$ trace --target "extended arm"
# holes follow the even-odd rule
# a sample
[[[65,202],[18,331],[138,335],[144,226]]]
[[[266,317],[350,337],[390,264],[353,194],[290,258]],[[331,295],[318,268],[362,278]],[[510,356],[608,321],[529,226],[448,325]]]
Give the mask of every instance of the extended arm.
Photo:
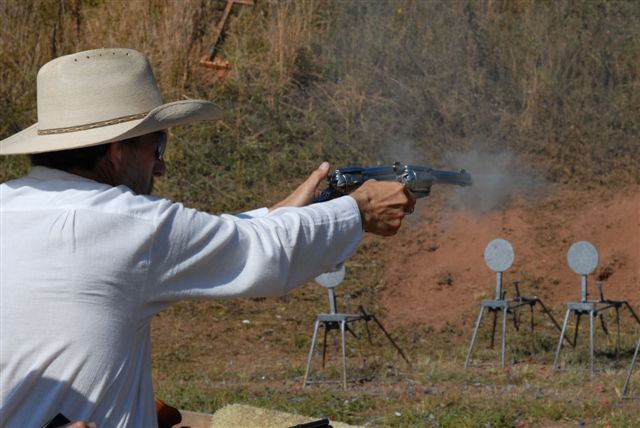
[[[356,201],[360,210],[364,231],[384,236],[389,236],[395,234],[400,226],[405,214],[412,212],[416,202],[416,198],[412,192],[408,190],[406,186],[396,180],[386,180],[381,174],[377,177],[368,177],[366,185],[360,186],[350,194]],[[329,163],[323,162],[291,195],[269,209],[273,210],[285,206],[299,207],[307,205],[313,202],[317,196],[320,184],[327,178],[330,168]],[[382,178],[383,181],[377,181],[376,178]]]

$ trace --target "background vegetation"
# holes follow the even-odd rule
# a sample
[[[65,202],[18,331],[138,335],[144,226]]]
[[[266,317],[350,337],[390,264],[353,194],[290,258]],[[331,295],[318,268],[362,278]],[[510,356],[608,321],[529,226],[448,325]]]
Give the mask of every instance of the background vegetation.
[[[56,56],[95,47],[120,46],[138,49],[149,55],[167,101],[186,97],[211,99],[223,106],[226,112],[223,122],[174,130],[173,146],[167,155],[170,173],[160,188],[163,194],[206,209],[236,209],[274,201],[324,158],[337,165],[396,160],[442,165],[446,152],[463,151],[481,142],[485,151],[511,150],[532,164],[543,175],[554,182],[614,186],[639,182],[638,119],[640,115],[640,3],[633,1],[332,1],[326,0],[258,1],[256,8],[236,6],[220,51],[232,64],[232,73],[225,79],[216,79],[210,71],[199,66],[199,58],[208,51],[212,30],[226,2],[207,0],[155,1],[51,0],[0,1],[1,36],[0,51],[0,139],[8,136],[36,121],[35,80],[38,67]],[[23,173],[27,162],[17,156],[1,159],[1,180]]]
[[[226,2],[219,0],[1,0],[0,11],[0,138],[5,138],[37,121],[35,79],[39,66],[59,55],[101,47],[130,47],[148,54],[166,99],[203,98],[215,101],[226,110],[223,121],[175,129],[166,156],[169,172],[156,193],[201,209],[237,211],[276,202],[324,159],[337,166],[394,161],[456,167],[465,165],[446,165],[448,153],[480,149],[493,153],[514,153],[547,180],[567,186],[614,188],[640,183],[640,24],[640,1],[365,0],[258,0],[256,7],[235,6],[220,53],[231,63],[231,73],[222,79],[198,63],[210,47],[212,31]],[[278,331],[284,327],[267,316],[262,303],[240,301],[233,304],[215,302],[177,305],[168,312],[164,326],[180,334],[177,345],[157,332],[156,385],[167,400],[194,410],[213,411],[222,404],[239,400],[309,413],[335,414],[341,420],[385,426],[525,426],[564,421],[611,421],[617,426],[632,426],[637,414],[590,398],[582,376],[570,375],[551,381],[530,367],[506,372],[498,370],[462,379],[459,370],[462,354],[447,360],[439,350],[448,348],[449,342],[424,344],[418,331],[406,334],[403,341],[425,353],[418,362],[425,376],[374,394],[357,390],[353,394],[322,390],[290,395],[268,383],[284,384],[299,367],[267,368],[256,364],[251,374],[188,356],[213,351],[191,349],[189,322],[197,319],[257,319],[264,331]],[[297,311],[288,315],[293,327],[285,332],[283,347],[299,351],[308,347],[307,329],[296,330],[297,323],[321,296],[318,291],[305,291],[295,297]],[[0,181],[21,175],[29,168],[25,157],[13,156],[0,158]],[[374,278],[380,267],[361,257],[352,278]],[[403,374],[381,364],[375,377],[396,384]],[[237,336],[238,331],[214,331],[206,338],[223,346],[228,335]],[[441,389],[415,388],[429,379],[446,379]],[[392,416],[371,419],[371,408],[381,409]],[[375,254],[376,242],[362,248],[361,253]],[[562,399],[566,395],[587,400],[583,405]],[[247,386],[247,380],[258,384],[258,393]],[[209,384],[209,379],[222,379],[223,386]],[[538,375],[543,377],[536,387],[530,386]],[[254,378],[261,369],[266,378]],[[247,333],[248,341],[260,339]]]

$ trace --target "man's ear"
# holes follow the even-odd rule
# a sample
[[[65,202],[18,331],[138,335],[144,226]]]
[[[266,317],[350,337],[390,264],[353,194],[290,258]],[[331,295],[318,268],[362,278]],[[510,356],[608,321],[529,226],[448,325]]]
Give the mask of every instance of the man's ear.
[[[122,168],[124,160],[124,152],[123,154],[124,149],[121,142],[116,141],[110,144],[107,154],[107,159],[111,167],[114,171],[118,171]]]

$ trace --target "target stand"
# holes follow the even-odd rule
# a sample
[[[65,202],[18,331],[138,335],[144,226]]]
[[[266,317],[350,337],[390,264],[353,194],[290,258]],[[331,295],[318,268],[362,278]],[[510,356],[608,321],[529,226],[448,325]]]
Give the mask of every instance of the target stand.
[[[631,379],[633,373],[640,349],[640,340],[639,338],[631,363],[621,394],[621,399],[640,398],[638,397],[634,397],[630,396],[629,392]]]
[[[318,381],[309,381],[309,377],[313,355],[316,346],[317,336],[320,325],[324,326],[324,332],[322,356],[322,368],[325,368],[326,357],[327,337],[328,332],[332,330],[340,330],[341,340],[342,382],[343,389],[347,390],[346,347],[346,332],[348,332],[357,339],[361,338],[350,328],[350,324],[360,321],[364,321],[368,340],[372,344],[369,322],[372,321],[377,325],[407,364],[412,365],[402,350],[393,339],[380,322],[375,315],[368,313],[361,304],[358,308],[357,313],[351,313],[350,309],[346,303],[346,312],[342,313],[337,312],[337,301],[335,293],[335,288],[344,280],[345,274],[345,269],[343,265],[342,268],[336,272],[328,273],[318,276],[315,280],[318,284],[326,288],[328,292],[329,306],[329,313],[322,313],[317,315],[315,322],[303,383],[303,388],[312,383],[323,383]]]
[[[626,307],[639,325],[640,319],[630,306],[627,301],[605,299],[602,282],[596,283],[599,290],[600,300],[588,300],[587,281],[587,275],[591,274],[597,266],[599,257],[597,250],[592,244],[586,241],[578,241],[571,246],[567,254],[568,264],[573,271],[581,276],[581,301],[567,303],[567,308],[561,332],[561,338],[565,335],[571,313],[575,315],[575,327],[573,341],[569,343],[575,348],[577,343],[580,320],[583,315],[589,315],[590,364],[590,373],[595,374],[595,319],[599,317],[604,333],[608,334],[609,330],[603,315],[608,309],[615,309],[617,331],[616,344],[616,361],[619,361],[620,347],[620,310]],[[559,370],[559,361],[563,340],[559,339],[553,366],[554,370]]]
[[[543,313],[547,315],[560,331],[560,326],[543,302],[537,297],[530,298],[521,296],[518,281],[513,282],[515,289],[515,298],[510,300],[506,299],[502,288],[503,282],[503,272],[510,268],[515,258],[515,254],[513,248],[509,242],[503,239],[497,239],[490,242],[485,249],[484,258],[489,268],[496,272],[496,297],[492,300],[483,300],[473,333],[464,366],[466,369],[471,359],[479,328],[486,310],[493,315],[490,349],[494,346],[497,323],[498,313],[502,312],[501,339],[501,367],[505,368],[507,315],[512,314],[514,327],[518,332],[521,323],[520,318],[520,309],[527,306],[530,310],[530,325],[531,333],[535,331],[534,308],[537,304],[541,306]]]

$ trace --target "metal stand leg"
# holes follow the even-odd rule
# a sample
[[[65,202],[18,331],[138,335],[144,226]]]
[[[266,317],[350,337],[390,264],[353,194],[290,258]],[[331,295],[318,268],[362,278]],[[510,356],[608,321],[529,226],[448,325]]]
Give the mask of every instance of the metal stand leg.
[[[346,339],[345,335],[346,329],[346,321],[341,321],[340,324],[341,333],[342,347],[342,361],[343,377],[342,375],[343,381],[343,387],[346,391],[347,387],[346,362]]]
[[[490,348],[493,349],[494,345],[495,337],[495,333],[497,322],[497,311],[495,310],[490,310],[493,314],[492,331],[492,332],[490,344]]]
[[[630,382],[634,369],[640,349],[640,338],[635,350],[631,363],[628,374],[625,381],[621,395],[621,398],[629,398],[628,394],[629,392]]]
[[[324,328],[323,343],[322,362],[322,366],[323,370],[325,368],[326,360],[327,339],[327,335],[329,329],[326,323],[323,324]]]
[[[535,329],[534,312],[533,305],[528,306],[530,307],[530,330],[533,335]]]
[[[631,314],[638,324],[640,324],[640,319],[631,306],[625,300],[624,304],[629,310]]]
[[[616,366],[619,361],[620,352],[621,344],[621,335],[619,307],[615,307],[616,315],[617,334],[616,343]]]
[[[554,360],[553,367],[554,371],[558,369],[559,361],[559,357],[564,339],[569,317],[571,312],[568,308],[565,315],[565,317],[561,331],[560,337],[557,348],[556,354]]]
[[[505,368],[505,363],[506,341],[506,329],[507,321],[508,307],[504,307],[502,313],[503,311],[502,328],[501,353],[501,368]]]
[[[390,335],[379,321],[375,315],[371,315],[367,314],[367,316],[371,318],[375,322],[385,335],[387,338],[405,361],[410,367],[411,363],[402,350],[392,338]]]
[[[608,326],[607,323],[604,318],[604,313],[600,313],[598,318],[600,319],[601,325],[602,328],[606,336],[607,335],[609,334]]]
[[[365,322],[365,329],[366,331],[369,344],[372,344],[372,340],[370,330],[368,324],[368,322]],[[362,308],[361,310],[363,310]]]
[[[465,362],[464,367],[467,368],[471,357],[472,356],[472,352],[476,339],[478,330],[485,310],[484,306],[482,306],[472,335],[472,338]]]
[[[573,347],[575,348],[577,344],[577,338],[579,330],[579,326],[581,317],[581,313],[580,312],[576,312],[576,324],[575,328],[574,335]]]
[[[306,387],[307,383],[307,379],[309,374],[311,362],[316,341],[318,328],[319,328],[320,321],[316,320],[315,322],[313,335],[308,357],[307,365],[303,381],[303,388]],[[325,328],[325,334],[326,332],[326,326]],[[326,335],[325,337],[325,343],[326,341]]]
[[[594,322],[594,315],[595,315],[594,311],[589,311],[590,329],[590,355],[591,359],[590,364],[591,372],[592,376],[595,373],[594,364],[595,337]]]

